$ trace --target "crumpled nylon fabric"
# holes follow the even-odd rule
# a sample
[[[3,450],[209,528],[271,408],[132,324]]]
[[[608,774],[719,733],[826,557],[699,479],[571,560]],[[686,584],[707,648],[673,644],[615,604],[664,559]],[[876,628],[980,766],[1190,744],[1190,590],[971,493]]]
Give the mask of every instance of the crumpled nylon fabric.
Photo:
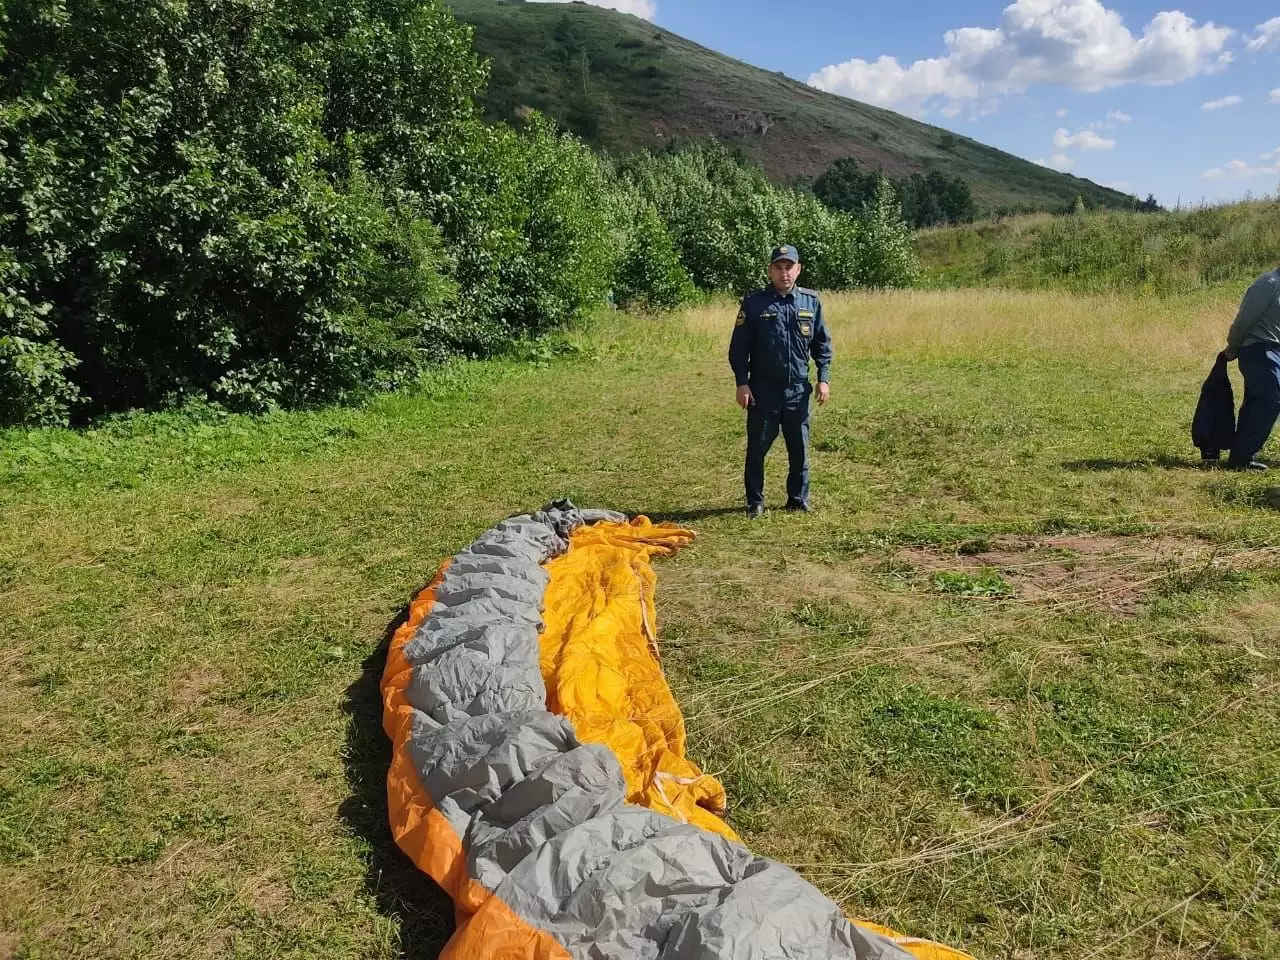
[[[727,811],[724,786],[685,758],[685,721],[662,672],[656,638],[656,576],[651,561],[656,556],[670,555],[693,540],[693,532],[640,517],[628,524],[614,523],[580,527],[571,537],[569,552],[547,563],[550,580],[545,598],[540,667],[547,687],[548,709],[569,719],[581,741],[607,745],[620,760],[627,785],[627,801],[737,840],[737,835],[720,817]]]
[[[677,960],[855,957],[862,960],[952,960],[964,954],[850,920],[793,870],[747,851],[718,816],[724,809],[724,788],[684,758],[684,721],[662,675],[656,643],[652,557],[673,552],[693,537],[687,530],[560,503],[502,522],[444,565],[433,583],[412,602],[408,622],[393,637],[383,680],[384,726],[395,747],[388,777],[389,820],[398,845],[456,901],[460,925],[443,958],[647,958]]]

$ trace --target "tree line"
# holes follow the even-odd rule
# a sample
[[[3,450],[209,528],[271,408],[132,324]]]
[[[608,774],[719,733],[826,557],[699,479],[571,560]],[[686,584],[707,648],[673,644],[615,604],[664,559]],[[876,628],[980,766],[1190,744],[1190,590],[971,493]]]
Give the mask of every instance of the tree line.
[[[107,3],[19,0],[6,5],[0,28],[0,424],[66,424],[110,412],[202,401],[252,411],[329,402],[402,385],[447,356],[480,356],[576,320],[606,302],[662,310],[709,291],[739,293],[761,283],[768,249],[783,240],[801,245],[812,282],[833,288],[908,285],[916,273],[914,246],[895,191],[880,189],[855,213],[829,209],[811,195],[773,186],[761,171],[713,144],[617,160],[598,154],[535,113],[518,128],[484,124],[476,105],[488,79],[469,32],[436,0],[202,0]]]
[[[977,208],[969,184],[961,177],[948,177],[936,170],[927,174],[914,173],[905,178],[891,179],[880,171],[863,170],[855,158],[840,158],[811,184],[814,195],[831,209],[854,214],[861,214],[875,198],[883,182],[888,183],[907,223],[916,229],[946,224],[953,225],[970,222],[976,218]]]

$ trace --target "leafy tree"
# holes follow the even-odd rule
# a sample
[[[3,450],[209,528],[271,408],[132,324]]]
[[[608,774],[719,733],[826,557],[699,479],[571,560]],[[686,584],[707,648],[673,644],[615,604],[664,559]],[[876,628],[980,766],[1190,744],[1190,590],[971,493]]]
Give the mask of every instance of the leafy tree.
[[[7,5],[0,88],[0,258],[23,267],[9,278],[11,303],[29,302],[42,323],[9,319],[5,380],[23,376],[44,418],[66,419],[78,387],[90,412],[202,396],[249,408],[322,400],[367,387],[393,385],[412,369],[423,349],[424,318],[436,316],[452,287],[440,269],[440,240],[423,198],[392,188],[388,172],[414,154],[446,143],[485,75],[469,48],[469,37],[438,4],[361,0],[341,5],[249,0],[137,0],[128,4],[24,0]],[[41,375],[12,359],[16,340],[44,345]]]
[[[829,169],[815,180],[812,188],[815,196],[831,209],[854,214],[861,214],[875,197],[876,175],[872,173],[863,173],[855,157],[839,158]]]
[[[615,282],[615,300],[619,306],[646,309],[671,309],[689,300],[694,295],[694,286],[680,259],[680,255],[657,210],[652,203],[636,194],[629,198],[634,208],[626,234],[625,247]]]
[[[950,178],[934,170],[927,177],[916,172],[902,179],[892,181],[905,221],[918,228],[944,223],[956,224],[971,221],[977,213],[969,184],[960,177]],[[862,216],[873,206],[882,176],[880,172],[862,171],[855,158],[841,158],[813,183],[813,193],[830,208]]]
[[[918,278],[918,263],[912,229],[902,220],[900,206],[893,185],[885,178],[880,178],[873,203],[862,221],[856,244],[857,285],[873,288],[908,287]]]

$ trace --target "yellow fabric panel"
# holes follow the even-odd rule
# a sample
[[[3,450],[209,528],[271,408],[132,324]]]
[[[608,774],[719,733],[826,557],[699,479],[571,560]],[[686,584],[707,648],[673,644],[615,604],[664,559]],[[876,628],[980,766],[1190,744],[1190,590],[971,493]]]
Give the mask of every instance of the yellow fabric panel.
[[[975,960],[972,956],[949,946],[918,938],[908,937],[890,928],[867,921],[853,920],[858,926],[879,933],[892,940],[903,949],[910,953],[918,960]]]
[[[685,721],[665,679],[657,646],[654,557],[671,554],[694,539],[692,531],[639,516],[629,523],[602,523],[578,528],[571,536],[570,551],[546,564],[551,577],[545,596],[541,665],[547,688],[548,709],[571,720],[580,741],[610,746],[622,765],[630,802],[742,842],[721,818],[727,810],[724,786],[685,757]],[[973,960],[965,953],[868,922],[853,920],[858,925],[890,938],[919,960]]]
[[[726,809],[724,787],[685,758],[685,721],[662,672],[656,644],[655,575],[650,558],[671,553],[693,540],[691,531],[639,517],[627,524],[603,523],[579,528],[572,534],[570,551],[546,564],[551,578],[545,597],[542,669],[548,692],[548,709],[570,719],[580,740],[609,746],[619,759],[625,775],[629,801],[736,840],[736,833],[719,817]]]

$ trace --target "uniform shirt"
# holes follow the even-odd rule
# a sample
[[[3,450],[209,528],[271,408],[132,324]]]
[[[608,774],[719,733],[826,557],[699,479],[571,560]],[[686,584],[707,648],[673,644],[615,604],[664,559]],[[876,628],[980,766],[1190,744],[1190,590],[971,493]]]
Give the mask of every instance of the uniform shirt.
[[[781,388],[808,381],[810,356],[816,362],[818,382],[827,382],[832,358],[831,338],[824,322],[821,302],[816,292],[797,287],[785,296],[770,286],[743,298],[729,347],[729,359],[738,385],[759,384]]]
[[[1241,347],[1259,343],[1268,343],[1280,345],[1280,269],[1263,275],[1254,282],[1246,293],[1237,316],[1228,333],[1228,348],[1235,354]]]

